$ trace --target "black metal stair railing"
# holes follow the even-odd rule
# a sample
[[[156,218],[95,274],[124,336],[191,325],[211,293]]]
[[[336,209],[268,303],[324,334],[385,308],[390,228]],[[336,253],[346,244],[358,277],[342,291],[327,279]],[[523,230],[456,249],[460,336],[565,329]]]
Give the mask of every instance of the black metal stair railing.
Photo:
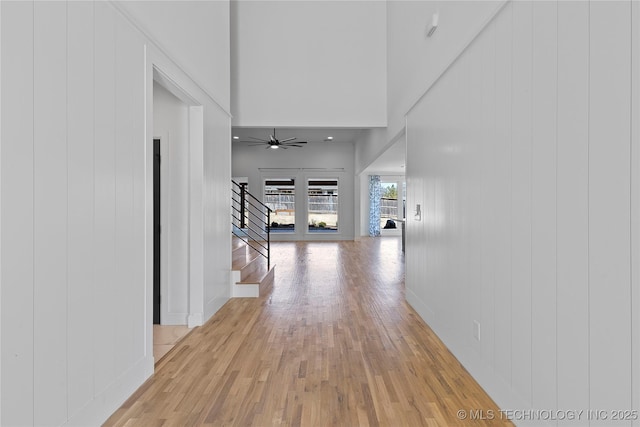
[[[270,269],[270,223],[271,209],[246,190],[247,183],[238,183],[232,180],[232,233],[244,242],[267,260],[267,269]]]

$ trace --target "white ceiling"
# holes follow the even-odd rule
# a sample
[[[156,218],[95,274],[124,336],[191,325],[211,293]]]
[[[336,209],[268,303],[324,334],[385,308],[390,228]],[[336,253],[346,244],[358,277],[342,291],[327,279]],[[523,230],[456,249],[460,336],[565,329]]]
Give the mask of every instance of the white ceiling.
[[[345,143],[354,142],[362,129],[328,128],[276,128],[276,135],[279,140],[296,137],[296,141],[306,141],[309,143],[330,143],[324,140],[329,137],[333,137],[332,143]],[[273,134],[274,128],[260,128],[232,127],[232,136],[238,136],[240,141],[251,141],[251,137],[268,140],[269,136]],[[239,142],[234,140],[234,144]]]
[[[310,144],[355,143],[362,129],[350,128],[276,128],[276,135],[279,140],[296,137],[297,139],[291,142],[300,141],[306,141]],[[406,162],[406,146],[404,138],[402,138],[383,153],[371,165],[367,167],[365,171],[369,173],[392,175],[404,175],[405,171],[404,167]],[[233,144],[246,144],[243,141],[259,142],[251,139],[250,137],[258,138],[266,140],[273,134],[273,128],[262,128],[232,127],[232,136],[238,136],[240,140],[233,140]],[[325,141],[329,136],[333,137],[333,141]]]
[[[406,153],[406,143],[404,138],[400,138],[395,144],[390,147],[365,169],[365,172],[370,174],[391,175],[405,175]]]

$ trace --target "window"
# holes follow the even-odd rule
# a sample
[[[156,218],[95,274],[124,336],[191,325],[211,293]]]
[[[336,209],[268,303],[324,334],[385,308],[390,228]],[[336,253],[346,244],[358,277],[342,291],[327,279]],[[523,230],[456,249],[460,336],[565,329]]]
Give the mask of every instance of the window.
[[[264,204],[272,210],[271,219],[271,232],[295,232],[295,179],[291,178],[284,178],[282,179],[269,179],[265,181],[264,194]]]
[[[388,223],[389,219],[394,222],[398,219],[398,190],[396,181],[392,183],[388,182],[381,182],[380,223],[380,228],[382,229],[391,227],[391,223]]]
[[[308,182],[308,228],[309,232],[337,232],[338,228],[338,180],[334,178],[332,179],[310,179]]]

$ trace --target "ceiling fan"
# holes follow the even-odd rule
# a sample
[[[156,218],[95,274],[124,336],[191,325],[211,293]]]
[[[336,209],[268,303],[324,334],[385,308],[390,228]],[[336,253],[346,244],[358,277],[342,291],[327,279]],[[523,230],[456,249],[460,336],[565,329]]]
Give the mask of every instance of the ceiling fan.
[[[242,142],[252,143],[251,146],[257,146],[266,145],[266,149],[277,149],[279,148],[286,149],[289,147],[297,147],[301,148],[303,146],[297,144],[307,144],[307,141],[294,141],[298,138],[293,137],[281,140],[277,139],[276,134],[276,128],[273,129],[273,134],[269,136],[268,140],[253,137],[249,137],[249,138],[256,141],[239,141]],[[257,140],[260,143],[256,143]]]

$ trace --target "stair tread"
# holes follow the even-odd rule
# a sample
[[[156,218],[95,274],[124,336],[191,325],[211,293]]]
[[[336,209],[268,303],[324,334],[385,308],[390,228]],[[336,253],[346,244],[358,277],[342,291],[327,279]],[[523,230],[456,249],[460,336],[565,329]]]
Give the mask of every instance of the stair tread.
[[[249,243],[242,238],[232,234],[232,251],[240,248],[247,247],[251,248],[255,247],[260,248],[266,248],[267,244],[267,240],[248,239]]]
[[[250,263],[257,259],[261,255],[257,251],[253,250],[249,250],[244,253],[240,254],[234,254],[232,258],[232,270],[237,271],[241,270]]]
[[[234,235],[232,235],[232,250],[233,250],[246,246],[246,244],[243,240],[238,237]]]

